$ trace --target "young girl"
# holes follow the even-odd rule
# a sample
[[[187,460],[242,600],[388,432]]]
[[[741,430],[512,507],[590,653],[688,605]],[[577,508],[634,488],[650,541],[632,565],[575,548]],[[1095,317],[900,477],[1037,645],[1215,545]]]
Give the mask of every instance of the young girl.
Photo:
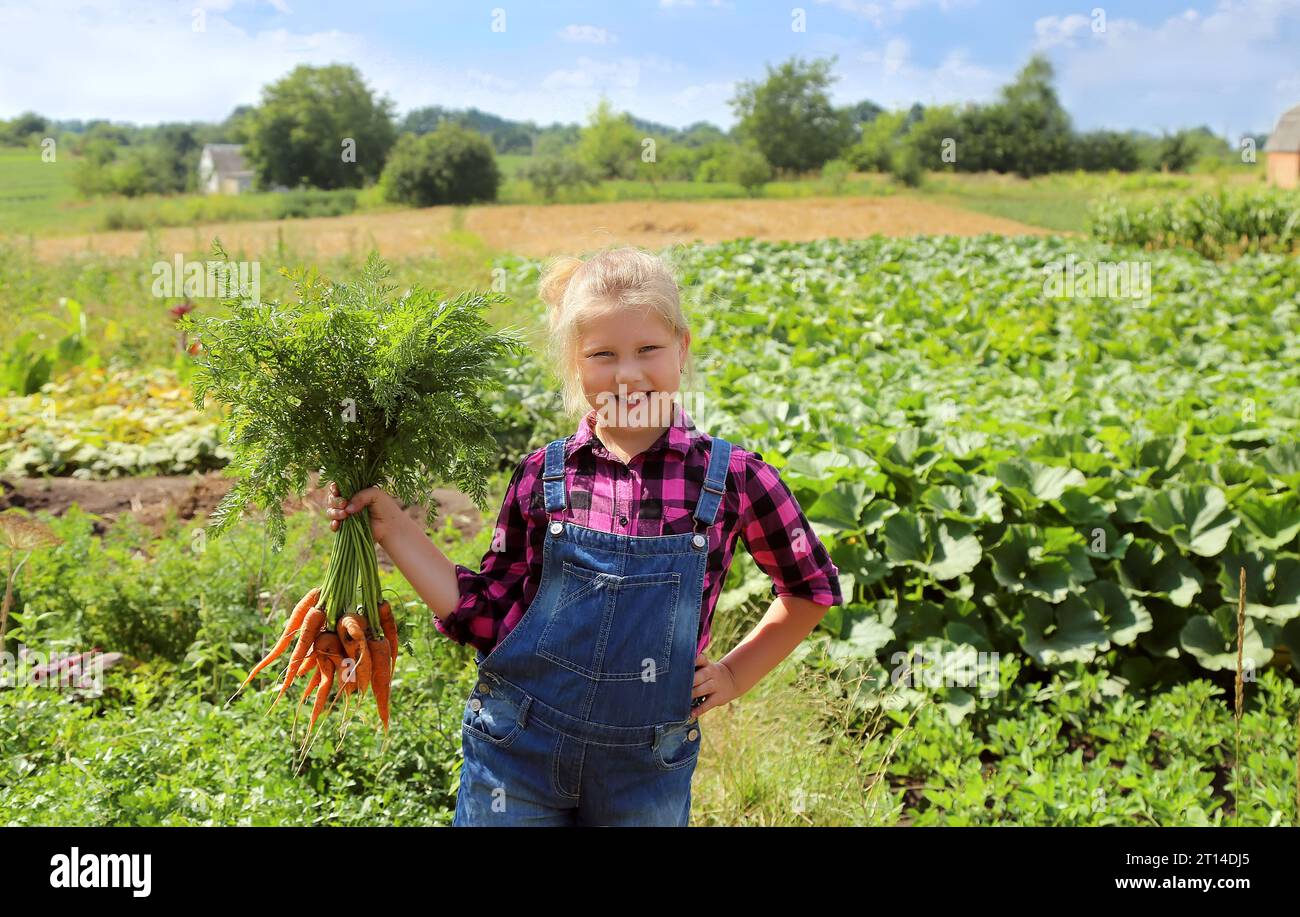
[[[372,486],[345,500],[332,488],[331,525],[369,506],[375,537],[435,614],[435,627],[458,643],[474,645],[479,676],[462,715],[464,761],[453,825],[687,825],[693,776],[701,741],[700,716],[744,694],[794,649],[841,598],[837,569],[789,490],[762,456],[698,429],[675,399],[684,372],[691,377],[690,340],[672,271],[660,258],[632,247],[552,263],[541,282],[541,295],[550,308],[551,347],[564,381],[564,407],[574,416],[587,409],[575,433],[527,455],[514,471],[480,572],[450,562],[386,492]],[[774,602],[761,622],[722,659],[711,662],[703,652],[738,536],[773,583]]]

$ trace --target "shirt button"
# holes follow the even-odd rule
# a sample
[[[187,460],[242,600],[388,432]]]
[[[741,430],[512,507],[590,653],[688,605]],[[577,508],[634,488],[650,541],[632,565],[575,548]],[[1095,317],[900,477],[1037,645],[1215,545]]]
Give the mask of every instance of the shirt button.
[[[625,516],[620,516],[620,524],[624,525],[628,525],[628,518]]]

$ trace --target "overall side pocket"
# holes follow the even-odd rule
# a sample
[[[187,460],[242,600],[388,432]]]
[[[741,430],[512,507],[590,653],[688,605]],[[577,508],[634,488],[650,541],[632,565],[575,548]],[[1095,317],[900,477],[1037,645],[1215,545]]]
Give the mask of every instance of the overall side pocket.
[[[483,690],[476,686],[465,706],[462,724],[464,732],[497,747],[507,747],[514,742],[526,724],[525,710],[501,693]]]

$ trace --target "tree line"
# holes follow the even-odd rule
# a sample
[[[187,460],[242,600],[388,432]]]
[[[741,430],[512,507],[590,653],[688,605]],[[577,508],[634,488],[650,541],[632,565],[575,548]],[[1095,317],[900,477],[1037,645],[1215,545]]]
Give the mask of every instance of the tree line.
[[[392,101],[375,95],[354,66],[300,66],[263,89],[260,104],[239,106],[222,123],[172,123],[143,127],[106,122],[50,121],[30,111],[0,125],[0,144],[33,145],[53,136],[77,158],[73,181],[82,195],[178,193],[197,190],[199,153],[206,143],[241,143],[259,188],[340,189],[381,185],[385,198],[420,206],[494,199],[502,179],[496,156],[519,153],[531,157],[519,174],[549,200],[566,188],[620,179],[660,180],[733,181],[754,192],[773,178],[794,178],[813,172],[844,174],[850,170],[888,172],[904,183],[917,184],[925,171],[1000,172],[1029,176],[1074,169],[1094,171],[1185,170],[1207,160],[1220,164],[1241,161],[1239,151],[1205,127],[1158,135],[1137,131],[1075,131],[1057,96],[1050,61],[1035,55],[991,103],[886,109],[870,101],[836,107],[828,97],[835,58],[805,62],[797,57],[767,70],[764,79],[740,82],[730,103],[737,123],[729,132],[702,121],[680,130],[619,113],[602,97],[585,125],[519,123],[475,109],[418,108],[397,119]]]

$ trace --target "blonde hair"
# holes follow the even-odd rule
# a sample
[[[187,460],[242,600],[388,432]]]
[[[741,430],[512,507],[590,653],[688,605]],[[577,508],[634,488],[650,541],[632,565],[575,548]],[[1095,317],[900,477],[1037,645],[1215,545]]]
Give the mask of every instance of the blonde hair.
[[[585,261],[575,257],[561,257],[552,260],[543,272],[539,285],[540,297],[548,306],[549,332],[548,347],[557,375],[562,381],[563,409],[570,416],[585,414],[589,407],[581,385],[577,351],[580,337],[590,318],[617,310],[634,308],[657,313],[678,340],[689,327],[681,303],[677,279],[672,265],[661,256],[633,247],[619,247],[600,250]],[[682,373],[681,390],[693,389],[695,377],[693,355],[688,348]]]

